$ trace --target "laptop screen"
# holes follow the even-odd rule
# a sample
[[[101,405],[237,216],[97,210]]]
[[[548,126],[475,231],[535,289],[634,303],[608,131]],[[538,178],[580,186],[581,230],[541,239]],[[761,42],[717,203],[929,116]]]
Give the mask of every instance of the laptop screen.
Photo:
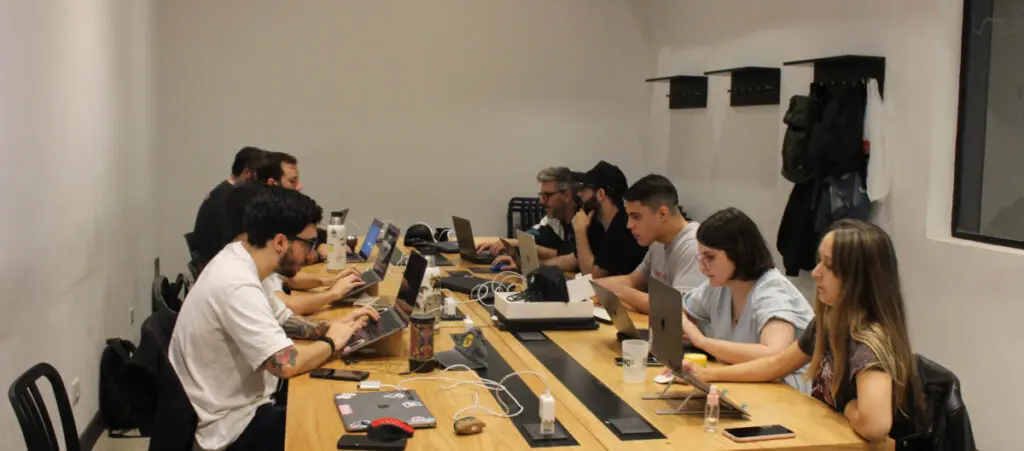
[[[373,266],[373,270],[383,279],[387,271],[393,252],[397,245],[398,236],[400,231],[396,226],[390,225],[384,237],[378,243],[378,254]]]
[[[401,285],[398,292],[397,299],[412,307],[416,305],[420,287],[421,287],[427,266],[427,261],[423,256],[416,252],[410,252],[408,260]]]
[[[375,219],[370,226],[359,253],[365,258],[369,256],[380,234],[382,223]]]

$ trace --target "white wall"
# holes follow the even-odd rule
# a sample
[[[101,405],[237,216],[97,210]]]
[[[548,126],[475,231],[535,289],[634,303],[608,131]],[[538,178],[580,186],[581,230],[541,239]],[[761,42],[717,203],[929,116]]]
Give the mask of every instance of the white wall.
[[[1024,402],[1024,392],[1014,388],[1014,375],[1024,371],[1019,330],[1024,311],[1021,301],[1020,268],[1024,267],[1024,253],[951,239],[949,230],[958,89],[962,2],[862,0],[857,2],[790,0],[766,2],[662,0],[649,4],[652,50],[658,53],[657,74],[700,73],[704,70],[749,65],[781,65],[782,61],[850,53],[886,56],[887,147],[895,162],[894,187],[882,221],[897,245],[915,350],[951,368],[961,379],[981,450],[1017,449],[1024,438],[1015,408]],[[731,205],[749,212],[772,244],[791,185],[780,177],[781,120],[784,107],[729,108],[727,95],[728,77],[712,77],[709,107],[703,111],[669,113],[663,101],[667,86],[654,86],[651,93],[650,149],[646,153],[652,169],[667,168],[680,187],[684,203],[698,218]],[[783,68],[783,103],[793,94],[804,92],[812,76],[812,68]]]
[[[4,237],[0,261],[0,290],[5,313],[0,316],[0,351],[5,363],[0,366],[0,384],[5,390],[15,377],[37,362],[47,361],[59,369],[68,387],[75,376],[81,379],[82,396],[74,410],[79,430],[83,429],[98,411],[99,359],[106,337],[121,336],[137,341],[138,323],[149,311],[148,281],[152,278],[153,239],[151,207],[152,155],[150,97],[150,6],[148,1],[83,0],[37,1],[1,0],[0,5],[0,143],[6,162],[2,169],[0,197],[4,212],[0,221]],[[0,408],[0,449],[24,449],[20,431],[10,406]],[[128,308],[136,307],[137,326],[129,328]]]
[[[478,235],[504,233],[506,200],[515,195],[537,195],[536,171],[552,164],[587,169],[602,158],[619,164],[632,180],[642,175],[641,146],[647,115],[647,89],[642,80],[653,68],[640,27],[627,3],[615,0],[508,1],[504,0],[429,0],[363,2],[323,0],[281,2],[270,0],[178,0],[158,3],[158,106],[160,255],[180,269],[188,254],[181,234],[191,231],[198,205],[209,189],[228,175],[232,154],[243,145],[255,145],[296,154],[305,190],[328,210],[351,206],[351,217],[364,228],[373,216],[390,219],[404,227],[422,219],[436,226],[449,225],[453,212],[470,218]]]

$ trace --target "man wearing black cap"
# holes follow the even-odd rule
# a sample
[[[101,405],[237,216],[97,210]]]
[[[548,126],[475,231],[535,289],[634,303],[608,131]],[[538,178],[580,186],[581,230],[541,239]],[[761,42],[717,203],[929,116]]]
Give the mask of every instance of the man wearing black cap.
[[[626,177],[618,167],[605,161],[601,161],[582,176],[582,189],[580,193],[583,209],[577,212],[573,218],[572,223],[575,232],[576,250],[575,254],[559,257],[553,263],[566,270],[573,270],[577,268],[584,274],[590,274],[596,278],[627,274],[633,271],[643,260],[647,249],[639,245],[627,226],[628,217],[622,205],[622,195],[628,187]]]

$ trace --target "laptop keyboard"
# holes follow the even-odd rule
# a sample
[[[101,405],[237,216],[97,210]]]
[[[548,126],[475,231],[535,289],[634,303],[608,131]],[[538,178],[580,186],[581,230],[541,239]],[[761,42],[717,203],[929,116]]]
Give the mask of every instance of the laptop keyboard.
[[[379,283],[381,281],[379,276],[373,270],[369,270],[361,274],[362,279],[365,284]]]
[[[406,327],[407,325],[394,309],[389,308],[379,312],[381,317],[379,321],[369,321],[365,327],[354,334],[346,345],[353,346],[365,341],[371,341],[395,331]]]

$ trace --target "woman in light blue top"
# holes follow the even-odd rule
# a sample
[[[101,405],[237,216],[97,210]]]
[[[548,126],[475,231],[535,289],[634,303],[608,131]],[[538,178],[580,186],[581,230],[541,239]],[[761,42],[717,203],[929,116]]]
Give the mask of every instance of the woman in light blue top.
[[[697,232],[698,257],[701,271],[708,279],[684,298],[684,333],[691,343],[723,363],[736,364],[781,353],[802,334],[815,316],[810,304],[793,284],[776,269],[766,243],[755,223],[739,209],[730,208],[717,212],[702,222]],[[784,378],[785,383],[809,393],[810,382],[801,377],[806,367]]]

